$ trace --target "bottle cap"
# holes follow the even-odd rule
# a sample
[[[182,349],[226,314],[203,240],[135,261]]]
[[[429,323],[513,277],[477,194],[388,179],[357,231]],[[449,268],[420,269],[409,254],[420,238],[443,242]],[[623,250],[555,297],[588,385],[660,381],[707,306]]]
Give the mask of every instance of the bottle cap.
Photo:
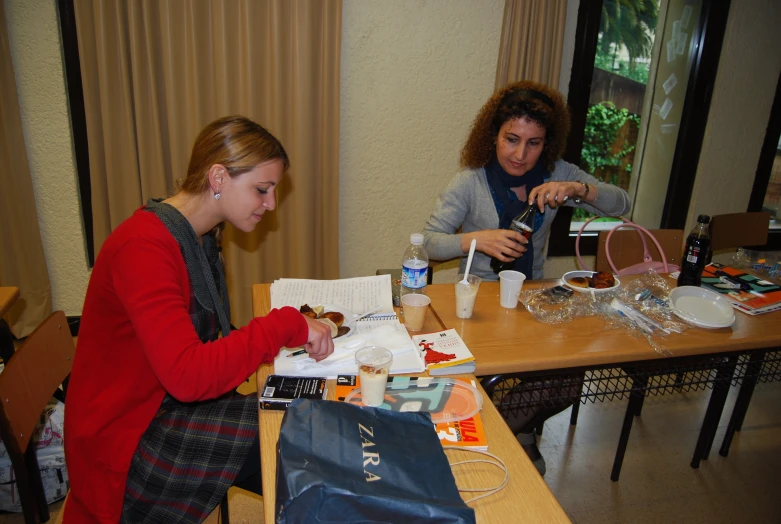
[[[698,217],[697,221],[703,223],[708,224],[710,221],[710,216],[704,214],[700,214]]]
[[[423,234],[419,233],[412,233],[410,237],[410,243],[414,245],[422,245],[424,240],[424,238]]]

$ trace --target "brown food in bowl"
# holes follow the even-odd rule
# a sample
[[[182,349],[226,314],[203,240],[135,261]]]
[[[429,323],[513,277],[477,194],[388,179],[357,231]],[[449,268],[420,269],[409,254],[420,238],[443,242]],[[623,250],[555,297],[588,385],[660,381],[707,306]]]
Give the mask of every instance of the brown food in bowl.
[[[589,283],[587,279],[584,277],[573,277],[567,282],[571,285],[576,287],[587,288],[589,287]]]
[[[594,281],[593,287],[597,289],[604,289],[613,287],[615,284],[615,280],[614,276],[610,273],[606,272],[596,272],[592,277],[593,283]]]
[[[302,314],[303,315],[313,319],[317,319],[317,315],[315,311],[307,304],[301,306],[299,310]]]

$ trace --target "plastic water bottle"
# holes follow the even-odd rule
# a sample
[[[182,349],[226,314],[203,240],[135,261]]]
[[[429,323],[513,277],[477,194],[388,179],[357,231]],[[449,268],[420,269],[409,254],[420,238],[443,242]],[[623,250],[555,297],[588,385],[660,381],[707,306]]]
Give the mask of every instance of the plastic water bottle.
[[[425,294],[425,290],[427,283],[428,264],[429,260],[423,244],[424,236],[420,233],[413,233],[410,237],[410,244],[404,254],[402,262],[402,275],[400,293],[400,298],[407,294],[414,293]]]

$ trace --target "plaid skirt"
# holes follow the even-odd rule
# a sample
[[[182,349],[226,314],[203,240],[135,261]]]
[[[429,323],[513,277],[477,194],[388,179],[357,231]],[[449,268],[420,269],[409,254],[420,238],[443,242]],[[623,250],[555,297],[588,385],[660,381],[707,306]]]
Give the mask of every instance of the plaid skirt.
[[[121,523],[140,523],[165,524],[202,522],[217,505],[237,477],[258,431],[258,407],[256,397],[236,395],[203,402],[184,404],[167,395],[157,414],[144,434],[132,460],[127,480]]]

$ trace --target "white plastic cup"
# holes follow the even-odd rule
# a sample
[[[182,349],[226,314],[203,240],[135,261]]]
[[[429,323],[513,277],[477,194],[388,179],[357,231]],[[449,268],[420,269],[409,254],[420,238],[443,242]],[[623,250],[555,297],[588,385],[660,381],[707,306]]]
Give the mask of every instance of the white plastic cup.
[[[362,401],[364,405],[374,407],[380,406],[383,404],[389,372],[392,364],[393,356],[391,351],[385,348],[377,346],[369,346],[360,349],[356,352],[355,357],[359,372]]]
[[[464,279],[464,274],[459,274],[457,282],[455,284],[456,310],[456,317],[464,319],[468,319],[472,317],[474,306],[481,281],[481,279],[475,275],[470,274],[467,279],[470,284],[464,284],[460,282]]]
[[[500,287],[500,303],[503,308],[513,308],[517,307],[519,297],[526,275],[520,272],[512,270],[504,270],[499,273]]]
[[[422,330],[423,328],[425,317],[431,301],[428,296],[421,294],[407,294],[402,297],[401,301],[403,309],[405,326],[408,330],[413,332]]]

